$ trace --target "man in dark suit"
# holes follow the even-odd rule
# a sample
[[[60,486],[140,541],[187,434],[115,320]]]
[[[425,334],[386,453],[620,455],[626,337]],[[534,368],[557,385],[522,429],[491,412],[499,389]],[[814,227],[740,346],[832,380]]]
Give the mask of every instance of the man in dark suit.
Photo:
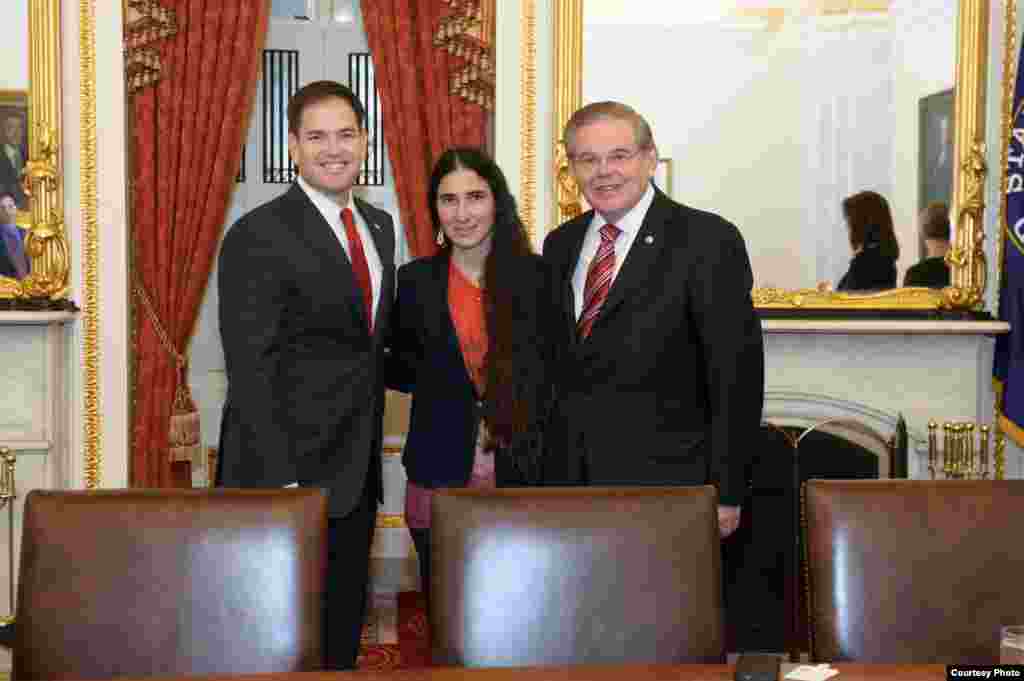
[[[354,669],[366,604],[369,558],[377,507],[382,498],[381,461],[384,388],[381,367],[394,290],[396,237],[392,217],[351,195],[367,150],[364,108],[347,86],[322,80],[302,87],[289,101],[289,151],[299,170],[299,179],[286,193],[246,214],[227,232],[219,259],[219,314],[229,385],[222,425],[218,484],[235,487],[321,487],[328,492],[329,537],[325,608],[324,662],[329,669]]]
[[[951,227],[948,204],[940,202],[935,202],[928,205],[919,215],[919,228],[925,257],[907,270],[903,283],[904,287],[919,286],[937,288],[943,288],[950,285],[951,275],[949,267],[945,260],[945,256],[951,248]]]
[[[717,484],[720,498],[719,525],[723,537],[736,530],[746,486],[746,462],[758,439],[764,387],[763,338],[751,298],[752,274],[742,237],[734,226],[718,216],[680,205],[651,185],[658,156],[649,124],[630,107],[613,101],[587,105],[572,116],[563,135],[572,170],[592,210],[560,226],[546,237],[543,254],[555,271],[564,314],[565,359],[559,383],[560,402],[553,432],[567,454],[563,472],[568,482],[595,485],[674,485]]]
[[[18,114],[10,114],[0,122],[0,191],[10,192],[14,197],[17,205],[20,209],[27,210],[27,199],[21,184],[21,177],[27,157],[27,150],[25,146],[24,127],[23,119]]]

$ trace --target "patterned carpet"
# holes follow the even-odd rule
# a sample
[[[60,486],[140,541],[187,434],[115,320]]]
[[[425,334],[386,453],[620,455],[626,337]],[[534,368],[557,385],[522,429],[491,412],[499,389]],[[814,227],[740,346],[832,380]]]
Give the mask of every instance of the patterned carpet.
[[[397,637],[390,630],[390,617],[386,610],[389,604],[385,601],[378,600],[363,632],[363,642],[357,666],[360,671],[388,671],[402,669],[420,668],[430,666],[430,643],[427,619],[422,595],[418,592],[400,592],[397,597],[394,625]]]

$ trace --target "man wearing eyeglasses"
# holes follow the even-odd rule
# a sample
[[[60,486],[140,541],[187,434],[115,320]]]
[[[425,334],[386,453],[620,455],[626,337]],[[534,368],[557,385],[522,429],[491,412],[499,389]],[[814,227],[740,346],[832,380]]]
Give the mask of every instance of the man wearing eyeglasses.
[[[546,237],[543,255],[556,272],[565,325],[564,363],[560,380],[560,402],[552,430],[553,450],[568,453],[552,470],[553,481],[602,486],[716,484],[719,492],[719,531],[724,538],[737,529],[746,483],[746,461],[759,433],[764,387],[763,342],[760,323],[751,301],[752,273],[743,239],[736,228],[721,217],[676,203],[651,183],[658,157],[650,126],[635,110],[618,102],[599,102],[582,107],[567,123],[563,138],[573,174],[592,210],[561,225]]]

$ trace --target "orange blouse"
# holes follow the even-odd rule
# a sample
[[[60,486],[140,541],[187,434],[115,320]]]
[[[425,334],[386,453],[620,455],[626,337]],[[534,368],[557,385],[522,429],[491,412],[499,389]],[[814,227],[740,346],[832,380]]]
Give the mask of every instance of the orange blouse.
[[[478,397],[483,395],[486,381],[484,366],[486,358],[488,340],[483,305],[482,289],[474,284],[451,262],[449,266],[448,289],[448,299],[449,313],[455,329],[468,374],[476,389]],[[418,529],[430,527],[430,503],[434,490],[420,487],[408,479],[406,487],[405,517],[408,528]],[[483,449],[483,422],[475,449],[472,469],[468,483],[469,487],[494,488],[495,481],[494,454]]]
[[[476,389],[478,397],[483,395],[486,382],[484,367],[486,359],[488,340],[485,318],[482,289],[474,284],[456,265],[453,260],[449,262],[448,303],[450,314],[458,339],[468,374]]]

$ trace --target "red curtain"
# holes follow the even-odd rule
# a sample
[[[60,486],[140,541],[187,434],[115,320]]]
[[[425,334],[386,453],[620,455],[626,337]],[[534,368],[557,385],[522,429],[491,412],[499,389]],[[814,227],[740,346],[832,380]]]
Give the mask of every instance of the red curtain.
[[[207,284],[238,168],[259,71],[260,57],[267,29],[269,1],[263,0],[162,0],[162,4],[176,13],[177,34],[160,42],[160,81],[135,93],[131,99],[133,162],[130,200],[135,278],[150,299],[159,322],[178,354],[185,355]],[[130,484],[134,487],[164,487],[190,484],[169,462],[168,429],[178,378],[176,363],[142,302],[136,296],[133,332],[135,346],[134,405],[131,439]]]
[[[455,145],[485,146],[487,114],[483,107],[450,93],[449,75],[457,58],[434,44],[434,34],[448,4],[447,0],[360,0],[369,48],[373,58],[384,119],[385,140],[388,146],[402,220],[413,256],[431,255],[436,250],[427,199],[428,178],[434,161],[446,148]]]

